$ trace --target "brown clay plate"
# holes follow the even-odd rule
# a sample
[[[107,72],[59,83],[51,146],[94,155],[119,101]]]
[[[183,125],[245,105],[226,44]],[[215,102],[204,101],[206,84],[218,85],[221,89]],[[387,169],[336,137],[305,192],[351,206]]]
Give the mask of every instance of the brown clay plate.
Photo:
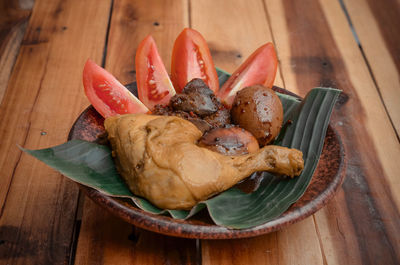
[[[251,237],[272,232],[299,221],[313,214],[327,203],[334,195],[336,191],[343,181],[345,170],[344,150],[339,135],[332,125],[329,125],[327,131],[323,149],[318,165],[310,183],[304,195],[285,212],[280,217],[261,225],[252,228],[236,230],[223,227],[214,224],[204,210],[187,220],[182,220],[174,219],[168,216],[151,214],[140,209],[135,206],[127,200],[119,199],[110,197],[94,189],[79,184],[81,189],[95,202],[110,212],[129,223],[141,228],[167,235],[179,237],[207,239],[226,239]],[[94,141],[98,140],[98,136],[104,132],[103,124],[104,120],[91,105],[77,119],[71,129],[68,139],[79,139],[89,141]],[[296,96],[287,90],[275,87],[273,88],[279,92]]]

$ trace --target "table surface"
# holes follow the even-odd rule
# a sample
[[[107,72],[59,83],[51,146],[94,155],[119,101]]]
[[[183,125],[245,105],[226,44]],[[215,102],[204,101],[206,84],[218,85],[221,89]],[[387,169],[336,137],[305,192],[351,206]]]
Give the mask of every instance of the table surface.
[[[0,7],[0,221],[0,264],[302,264],[400,264],[400,177],[400,148],[399,141],[400,119],[400,2],[395,0],[283,0],[201,0],[136,0],[26,0],[14,1],[0,0]],[[134,57],[137,45],[146,35],[151,34],[168,69],[174,39],[184,27],[191,27],[201,32],[208,42],[216,66],[232,73],[254,49],[271,40],[275,45],[279,60],[279,70],[275,84],[303,96],[314,86],[339,87],[343,92],[334,110],[332,122],[341,135],[346,151],[347,171],[343,185],[327,206],[308,218],[279,231],[254,238],[235,240],[194,240],[169,237],[136,228],[111,215],[80,193],[76,185],[42,163],[21,152],[16,145],[34,149],[65,143],[70,128],[76,118],[89,104],[82,90],[82,71],[85,61],[90,58],[102,65],[124,83],[135,81]]]

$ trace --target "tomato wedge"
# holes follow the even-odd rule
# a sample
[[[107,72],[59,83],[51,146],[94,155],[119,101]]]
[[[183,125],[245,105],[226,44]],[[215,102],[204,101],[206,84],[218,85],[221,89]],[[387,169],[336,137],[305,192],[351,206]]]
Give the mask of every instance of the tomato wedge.
[[[149,34],[139,45],[136,54],[135,62],[136,68],[136,76],[139,98],[151,111],[156,104],[167,105],[171,97],[175,95],[175,91],[164,65],[157,49],[154,39]]]
[[[180,34],[175,41],[172,54],[171,73],[171,78],[177,92],[181,92],[185,85],[194,78],[201,78],[208,85],[210,89],[217,93],[219,89],[218,77],[207,43],[201,34],[195,30],[186,27]]]
[[[138,113],[146,113],[150,110],[142,103],[112,75],[104,69],[96,64],[92,60],[88,59],[83,70],[83,83],[85,92],[87,97],[95,109],[105,118],[119,114]]]
[[[236,93],[243,88],[252,85],[261,84],[271,88],[274,82],[277,70],[277,58],[274,47],[272,43],[268,43],[258,48],[255,52],[253,52],[248,58],[232,75],[224,84],[221,88],[217,96],[226,106],[230,107],[234,100]]]

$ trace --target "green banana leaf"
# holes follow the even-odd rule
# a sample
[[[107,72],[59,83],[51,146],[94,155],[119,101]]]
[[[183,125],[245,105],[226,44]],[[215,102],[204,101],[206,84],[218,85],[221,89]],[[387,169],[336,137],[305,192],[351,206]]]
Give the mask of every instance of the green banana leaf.
[[[131,198],[136,206],[146,211],[156,214],[170,214],[173,218],[186,219],[206,207],[214,223],[219,225],[235,229],[250,228],[267,222],[278,217],[303,195],[310,182],[318,162],[322,149],[327,128],[332,110],[340,90],[329,88],[313,88],[303,101],[291,96],[278,93],[284,107],[284,126],[274,144],[298,149],[302,151],[305,164],[302,174],[294,179],[282,179],[266,172],[263,173],[263,180],[257,190],[249,194],[236,188],[232,188],[212,198],[198,204],[190,211],[178,210],[164,210],[158,208],[145,199],[132,194],[118,174],[113,161],[110,148],[106,146],[79,140],[73,140],[61,145],[45,149],[37,150],[20,149],[35,157],[74,181],[98,190],[110,196],[116,197]],[[231,75],[217,68],[220,84],[224,83]],[[285,123],[290,119],[291,123]]]

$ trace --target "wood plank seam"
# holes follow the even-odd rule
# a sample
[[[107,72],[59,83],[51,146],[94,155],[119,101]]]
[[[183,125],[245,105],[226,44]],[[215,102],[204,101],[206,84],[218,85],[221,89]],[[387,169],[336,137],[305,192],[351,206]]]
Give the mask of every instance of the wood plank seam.
[[[103,54],[101,66],[104,68],[105,68],[106,59],[107,55],[107,51],[109,36],[110,29],[112,16],[114,4],[114,0],[111,0],[110,6],[110,10],[108,19],[108,23],[106,32],[105,41],[103,52]]]
[[[27,140],[30,132],[31,122],[31,118],[38,100],[39,96],[42,86],[43,81],[47,71],[47,67],[49,59],[49,55],[48,53],[45,62],[45,67],[39,83],[39,86],[32,105],[31,110],[29,113],[28,122],[28,126],[26,130],[25,129],[25,134],[22,146],[25,146]],[[14,166],[11,177],[10,176],[10,181],[8,184],[7,191],[4,200],[4,202],[1,208],[0,214],[0,218],[2,217],[5,205],[6,205],[8,196],[14,175],[19,165],[22,155],[23,155],[21,150],[20,149],[16,164]],[[22,42],[21,46],[24,45]]]
[[[191,4],[191,0],[188,0],[188,22],[189,28],[192,28],[192,24],[191,9],[192,9]]]
[[[339,221],[337,217],[334,219],[336,220],[336,224],[338,231],[342,238],[345,238],[345,234],[343,232],[340,228]]]
[[[120,264],[124,263],[135,264],[160,264],[164,263],[179,264],[196,264],[195,257],[195,240],[186,240],[168,237],[148,232],[138,228],[132,233],[132,226],[107,213],[101,208],[97,206],[90,200],[85,200],[84,212],[82,218],[82,226],[74,264]],[[134,59],[138,43],[148,34],[152,34],[158,45],[159,52],[165,63],[169,61],[173,42],[183,27],[188,27],[187,6],[188,0],[162,2],[156,1],[142,1],[116,0],[114,3],[108,41],[107,52],[104,56],[104,67],[124,84],[134,81],[135,77]],[[154,249],[158,252],[156,256],[151,254]]]
[[[22,151],[21,150],[17,159],[16,163],[13,168],[10,181],[8,185],[6,194],[5,196],[3,205],[1,206],[0,213],[0,218],[2,217],[5,206],[7,204],[7,200],[11,185],[12,187],[13,177],[15,173],[21,159],[22,155]],[[28,138],[28,133],[26,133],[26,134],[23,141],[22,146],[25,146],[27,138]],[[31,124],[31,122],[29,122],[27,128],[27,132],[29,131]]]
[[[320,233],[318,227],[318,225],[315,219],[315,215],[313,213],[312,218],[314,226],[317,236],[320,249],[322,256],[323,264],[326,265],[328,264],[324,250],[322,241]],[[266,7],[266,2],[262,0],[262,1],[266,15],[267,20],[270,32],[271,32],[272,39],[275,46],[276,46],[275,35],[271,25],[270,14],[269,14],[267,6]],[[283,75],[283,72],[281,64],[279,62],[279,52],[277,49],[276,51],[278,59],[278,66],[280,71],[279,72],[281,79],[283,83],[283,87],[286,88],[285,79]]]
[[[269,30],[271,33],[272,40],[277,54],[278,62],[278,66],[279,70],[278,72],[282,81],[283,85],[283,88],[286,88],[285,81],[283,74],[282,67],[280,63],[280,59],[279,52],[276,48],[276,43],[274,33],[272,29],[271,24],[270,16],[268,10],[268,9],[264,0],[261,0],[262,4],[264,8],[264,11],[266,15],[267,25],[268,23]]]
[[[77,59],[81,59],[80,54],[96,53],[101,56],[103,50],[92,48],[94,39],[102,49],[106,29],[96,18],[106,18],[110,1],[104,1],[96,7],[91,5],[85,10],[79,1],[57,2],[61,4],[49,1],[37,1],[22,42],[17,59],[10,78],[4,101],[0,110],[3,120],[1,133],[3,141],[2,147],[11,151],[11,155],[3,154],[1,165],[6,172],[2,182],[2,198],[1,221],[1,238],[4,242],[1,249],[1,261],[13,264],[67,264],[70,258],[70,248],[76,210],[77,186],[38,162],[31,163],[31,159],[18,150],[14,143],[29,147],[54,144],[55,141],[63,141],[68,129],[68,124],[73,121],[72,109],[83,106],[82,96],[74,92],[82,85],[74,76],[80,76],[80,70],[75,67]],[[40,130],[46,128],[49,132],[49,137],[41,137]],[[48,123],[56,119],[48,117],[58,117],[60,124]],[[87,13],[87,17],[81,15],[87,10],[95,10]],[[65,64],[65,69],[58,67]],[[91,24],[90,19],[96,22]]]
[[[232,72],[257,48],[268,41],[272,41],[276,45],[275,39],[270,31],[270,23],[267,15],[265,11],[265,6],[262,2],[256,1],[250,2],[241,0],[238,0],[223,4],[222,1],[192,1],[192,27],[198,30],[203,34],[208,42],[213,55],[213,59],[217,66],[222,68],[228,72]],[[279,246],[286,245],[287,234],[285,230],[249,239],[241,239],[225,241],[202,240],[202,264],[294,264],[296,263],[285,262],[287,255],[279,251]],[[314,244],[308,249],[313,249],[314,245],[317,251],[308,251],[307,253],[319,253],[320,249],[317,238],[313,236],[316,232],[313,224],[309,218],[306,227],[312,227],[313,232],[310,238],[315,238]],[[284,87],[281,73],[276,79],[275,84]],[[227,25],[221,29],[213,28],[214,25]],[[296,253],[297,247],[292,244],[290,250]],[[318,254],[320,256],[314,260],[322,261],[322,257]],[[214,10],[224,10],[223,14]],[[210,10],[210,6],[214,7]],[[299,258],[297,262],[299,265]]]
[[[377,99],[378,93],[371,79],[357,44],[352,34],[345,17],[338,2],[320,1],[323,13],[327,19],[332,36],[338,36],[330,42],[337,45],[327,45],[330,51],[337,49],[338,56],[344,63],[344,67],[337,67],[348,75],[338,82],[349,81],[341,86],[349,98],[343,102],[334,115],[344,122],[339,126],[339,132],[343,133],[343,137],[349,164],[346,178],[343,184],[344,198],[350,210],[348,215],[351,223],[346,229],[352,226],[361,256],[360,260],[365,263],[370,259],[380,260],[387,259],[383,264],[390,264],[389,260],[394,257],[392,249],[389,245],[396,240],[394,230],[396,229],[390,220],[399,220],[396,206],[393,202],[395,198],[388,187],[396,187],[385,183],[392,173],[386,173],[383,159],[376,155],[384,141],[394,141],[389,148],[380,152],[391,152],[391,150],[399,150],[394,146],[398,142],[394,134],[392,138],[387,135],[375,136],[373,127],[368,130],[368,118],[374,124],[377,118],[383,121],[378,131],[384,134],[389,134],[392,126],[386,119],[387,114],[384,109],[380,107],[381,102]],[[359,219],[364,219],[365,223],[373,221],[373,225],[362,229]],[[373,240],[361,240],[369,237],[375,237],[380,243],[373,242]],[[368,152],[362,151],[362,146],[367,146],[372,155],[368,155]],[[346,117],[346,110],[350,110],[354,117],[350,118]],[[388,213],[393,214],[395,218],[385,217]],[[358,198],[362,200],[362,204],[357,202]],[[347,231],[346,238],[351,237]],[[357,122],[352,121],[358,116]],[[379,181],[374,182],[379,175]],[[342,126],[348,122],[348,126]],[[378,227],[380,229],[370,229]],[[350,253],[349,257],[354,255]],[[353,104],[345,104],[348,102]]]
[[[315,215],[312,215],[312,217],[316,232],[319,243],[320,248],[322,256],[323,264],[326,265],[328,264],[324,250],[322,241],[320,232],[318,226],[318,224],[315,219]]]
[[[353,24],[357,31],[358,38],[362,41],[363,45],[362,47],[366,57],[369,61],[371,69],[381,90],[382,97],[385,102],[386,106],[396,128],[397,133],[400,135],[400,107],[399,103],[400,93],[400,62],[399,58],[400,50],[400,36],[399,32],[400,26],[400,2],[392,0],[383,0],[379,1],[369,0],[343,0],[352,19]]]
[[[75,263],[76,253],[78,244],[78,240],[80,235],[82,223],[82,216],[83,206],[86,195],[79,189],[79,191],[77,205],[74,218],[74,224],[70,247],[69,265],[74,265]]]
[[[69,250],[70,248],[69,261],[68,265],[73,265],[75,262],[75,260],[77,245],[80,232],[81,225],[81,221],[77,219],[78,207],[76,207],[75,218],[74,226],[72,235],[71,236],[70,245]],[[81,191],[79,191],[79,196],[82,196]],[[78,202],[79,204],[79,199]]]
[[[375,87],[376,87],[381,103],[382,102],[383,106],[391,124],[399,142],[400,142],[400,136],[397,131],[393,120],[384,101],[380,86],[378,84],[375,76],[372,70],[371,65],[365,54],[361,41],[358,37],[357,31],[353,25],[350,15],[345,4],[342,0],[338,0],[347,20],[348,24],[351,29],[354,38],[358,44],[359,49],[367,67],[369,73],[373,82]]]
[[[73,233],[72,233],[71,237],[70,246],[69,265],[71,265],[75,264],[75,260],[78,243],[79,235],[80,235],[81,225],[82,221],[77,219],[79,210],[79,201],[81,200],[78,200],[77,205],[75,212]],[[102,58],[101,65],[104,69],[106,63],[107,51],[109,36],[110,29],[112,16],[114,5],[114,0],[111,0],[110,5],[110,9],[108,18],[108,22],[106,31]],[[81,198],[81,196],[86,196],[80,192],[82,191],[79,191],[79,198]],[[82,197],[84,201],[84,199],[86,198]]]
[[[336,84],[345,90],[340,99],[336,111],[341,120],[336,124],[341,127],[351,128],[341,130],[348,137],[345,141],[353,143],[363,138],[362,144],[369,146],[369,139],[358,131],[362,126],[350,124],[352,111],[359,109],[363,110],[359,105],[359,99],[354,91],[358,91],[361,99],[369,98],[368,92],[372,90],[377,94],[374,86],[368,84],[369,79],[367,68],[364,76],[363,67],[364,61],[356,61],[359,48],[353,45],[357,45],[349,30],[348,24],[338,3],[334,1],[320,1],[325,4],[330,2],[331,4],[321,11],[319,1],[309,1],[305,4],[294,1],[285,1],[281,7],[278,1],[271,0],[266,3],[271,14],[288,14],[284,16],[271,16],[272,28],[278,33],[284,33],[276,36],[279,48],[287,51],[284,55],[292,55],[291,57],[287,56],[283,66],[287,86],[301,88],[303,95],[313,86],[320,84]],[[357,259],[358,243],[354,243],[358,238],[362,239],[378,235],[384,238],[379,231],[375,234],[368,231],[373,229],[360,229],[361,225],[356,218],[357,235],[353,230],[347,220],[339,220],[341,224],[340,231],[335,227],[336,221],[333,214],[325,209],[313,216],[318,223],[325,254],[329,264],[339,260],[341,264],[356,264],[348,260]],[[381,193],[374,193],[359,186],[357,182],[347,181],[347,193],[353,202],[350,206],[354,208],[350,211],[364,214],[368,216],[375,216],[368,212],[369,208],[365,207],[365,211],[355,208],[361,205],[354,193],[363,198],[367,196],[382,196]],[[374,158],[364,164],[360,159],[366,157],[353,151],[358,148],[353,148],[352,152],[348,158],[359,167],[354,167],[354,180],[359,181],[360,171],[369,169],[368,164],[375,164]],[[324,25],[326,14],[330,14],[329,24]],[[343,53],[347,46],[351,53]],[[379,107],[380,101],[371,100]],[[352,62],[351,73],[347,68]],[[332,44],[336,44],[340,44],[340,50]],[[328,29],[337,29],[330,33]],[[349,110],[349,116],[343,109]],[[323,220],[322,216],[332,220]],[[367,112],[371,116],[376,113]],[[358,130],[352,131],[352,126]],[[371,250],[375,247],[371,243]],[[336,9],[331,9],[334,4]],[[353,82],[356,89],[352,88]],[[343,204],[341,199],[338,204]],[[284,23],[290,23],[289,27]],[[375,174],[380,177],[383,174]],[[369,172],[380,172],[373,170]]]
[[[383,97],[380,86],[378,84],[375,76],[372,70],[370,63],[367,58],[365,53],[362,47],[362,45],[360,42],[359,48],[361,52],[363,58],[365,62],[370,75],[371,75],[372,80],[377,90],[379,97],[382,102],[383,106],[391,124],[397,137],[397,139],[400,143],[400,136],[397,131],[393,120],[389,112],[386,104],[383,98]]]
[[[350,15],[348,11],[346,6],[345,5],[343,0],[338,0],[341,8],[343,11],[351,29],[353,36],[358,45],[360,45],[360,41],[357,33],[351,19],[350,20]]]

